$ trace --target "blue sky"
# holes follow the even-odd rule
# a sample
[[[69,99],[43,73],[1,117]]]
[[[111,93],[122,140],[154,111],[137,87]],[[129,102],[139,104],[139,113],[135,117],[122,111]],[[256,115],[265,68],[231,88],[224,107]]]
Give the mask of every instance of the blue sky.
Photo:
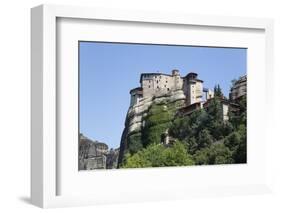
[[[146,72],[158,72],[170,74],[172,69],[178,69],[183,77],[190,72],[194,72],[198,73],[198,78],[204,81],[204,87],[213,89],[215,84],[220,84],[224,94],[227,98],[231,81],[246,73],[247,49],[229,48],[217,48],[203,47],[181,46],[159,45],[123,44],[115,43],[79,42],[80,60],[80,132],[92,139],[104,142],[113,148],[119,147],[121,136],[123,130],[126,115],[130,101],[129,90],[139,86],[139,78],[141,73]]]

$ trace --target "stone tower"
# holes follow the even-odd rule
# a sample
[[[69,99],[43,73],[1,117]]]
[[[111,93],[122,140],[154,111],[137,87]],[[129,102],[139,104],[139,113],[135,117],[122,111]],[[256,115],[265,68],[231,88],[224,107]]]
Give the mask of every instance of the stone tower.
[[[186,96],[186,105],[190,105],[196,103],[202,102],[203,100],[203,81],[197,78],[198,74],[194,73],[188,73],[184,78],[183,88],[185,96]]]

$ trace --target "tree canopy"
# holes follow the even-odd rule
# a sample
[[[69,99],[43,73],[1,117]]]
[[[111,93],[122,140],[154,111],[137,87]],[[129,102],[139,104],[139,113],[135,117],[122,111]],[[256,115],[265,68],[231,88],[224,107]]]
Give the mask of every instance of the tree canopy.
[[[165,147],[164,145],[160,144],[152,144],[133,155],[127,154],[126,156],[126,160],[122,166],[124,168],[134,168],[153,167],[176,166],[183,166],[194,165],[194,161],[193,161],[191,156],[188,154],[184,144],[178,141],[173,144],[173,145],[169,147]]]

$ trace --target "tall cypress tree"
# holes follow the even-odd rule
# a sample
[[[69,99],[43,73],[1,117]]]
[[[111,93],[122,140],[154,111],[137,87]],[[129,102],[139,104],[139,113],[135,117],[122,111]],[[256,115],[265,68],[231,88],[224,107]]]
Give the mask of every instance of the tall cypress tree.
[[[219,84],[217,85],[215,85],[214,90],[214,96],[217,97],[223,97],[223,94]]]

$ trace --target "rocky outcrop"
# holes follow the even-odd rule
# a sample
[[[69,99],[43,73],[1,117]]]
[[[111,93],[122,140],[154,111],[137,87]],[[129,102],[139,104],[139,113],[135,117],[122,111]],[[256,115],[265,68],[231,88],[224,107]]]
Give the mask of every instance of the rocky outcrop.
[[[137,131],[144,125],[143,120],[143,119],[146,115],[146,113],[150,106],[154,103],[170,102],[173,102],[180,101],[184,102],[186,98],[182,89],[179,90],[162,93],[160,92],[152,97],[144,98],[140,100],[137,104],[130,107],[127,113],[127,115],[125,123],[125,129],[127,126],[128,130],[128,134],[133,131]]]
[[[138,103],[130,107],[128,110],[125,122],[125,127],[122,134],[120,146],[120,150],[118,162],[118,168],[121,165],[125,154],[129,152],[134,152],[145,146],[146,141],[143,141],[145,130],[147,126],[146,124],[148,116],[149,111],[153,105],[159,105],[163,106],[163,112],[168,110],[170,114],[171,113],[184,106],[186,98],[182,89],[173,91],[162,93],[157,94],[152,97],[146,98],[141,99]],[[162,131],[165,133],[166,129]],[[141,143],[138,142],[141,141]]]
[[[119,152],[119,148],[117,149],[109,149],[111,150],[107,153],[106,158],[106,169],[113,169],[117,168],[118,160]]]
[[[79,146],[79,160],[78,164],[79,166],[79,170],[83,170],[104,169],[112,169],[117,168],[117,161],[119,153],[119,149],[112,149],[108,150],[108,148],[107,144],[97,141],[92,140],[88,138],[81,134],[80,133]]]

